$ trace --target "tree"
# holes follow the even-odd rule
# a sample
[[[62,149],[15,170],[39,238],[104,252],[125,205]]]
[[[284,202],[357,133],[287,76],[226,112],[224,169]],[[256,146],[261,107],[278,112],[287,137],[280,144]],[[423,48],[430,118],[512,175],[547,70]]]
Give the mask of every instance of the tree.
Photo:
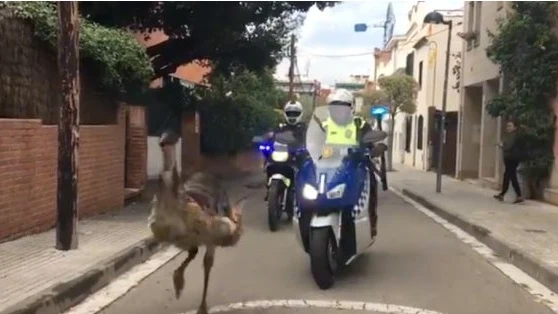
[[[376,94],[378,101],[382,101],[387,100],[388,107],[391,120],[388,141],[388,155],[387,170],[392,172],[393,139],[395,123],[395,119],[398,114],[402,112],[411,114],[416,111],[416,99],[418,91],[418,84],[413,77],[404,73],[404,69],[398,69],[393,75],[381,77],[378,81],[378,84],[381,90],[385,94]]]
[[[266,68],[273,68],[284,55],[289,33],[301,24],[304,18],[304,13],[314,5],[321,9],[335,4],[335,2],[296,1],[273,1],[251,2],[238,1],[226,2],[187,2],[164,1],[134,2],[116,1],[112,2],[83,2],[80,7],[81,12],[89,18],[103,25],[121,27],[145,33],[155,30],[163,30],[170,39],[150,47],[147,51],[152,60],[156,78],[174,72],[178,66],[197,60],[208,60],[213,71],[228,77],[232,69],[240,65],[250,70],[259,72]]]
[[[277,100],[284,92],[279,91],[274,85],[272,76],[269,70],[264,71],[264,76],[257,76],[252,72],[245,70],[234,74],[234,78],[228,78],[224,76],[211,76],[211,88],[205,94],[196,107],[199,109],[201,118],[201,141],[202,151],[207,154],[233,154],[250,147],[252,136],[262,134],[277,125],[280,116],[275,112],[276,108],[275,104]]]
[[[129,97],[142,91],[147,87],[153,75],[153,71],[150,60],[144,49],[129,32],[119,29],[101,26],[83,17],[79,17],[79,52],[81,65],[85,65],[89,72],[98,81],[100,89],[104,92],[119,97],[124,96]],[[57,6],[56,2],[40,1],[11,1],[9,2],[0,2],[0,10],[5,8],[11,11],[15,17],[28,21],[32,24],[35,37],[47,44],[56,53],[58,31]]]

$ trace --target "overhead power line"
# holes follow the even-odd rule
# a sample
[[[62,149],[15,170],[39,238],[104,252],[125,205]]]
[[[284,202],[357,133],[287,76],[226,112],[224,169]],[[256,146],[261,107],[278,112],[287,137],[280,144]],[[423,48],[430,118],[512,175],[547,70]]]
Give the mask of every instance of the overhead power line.
[[[356,57],[370,55],[372,55],[376,52],[372,51],[364,52],[351,54],[331,55],[322,54],[318,54],[310,52],[301,48],[299,48],[300,52],[313,57],[334,58],[339,58]],[[448,31],[447,30],[447,28],[433,33],[424,37],[428,38],[437,34]],[[421,39],[406,43],[412,45],[419,41]]]

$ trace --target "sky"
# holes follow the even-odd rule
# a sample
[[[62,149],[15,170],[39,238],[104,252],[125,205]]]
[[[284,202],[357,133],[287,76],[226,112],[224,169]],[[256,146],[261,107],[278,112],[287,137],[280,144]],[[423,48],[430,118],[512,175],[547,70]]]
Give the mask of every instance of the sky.
[[[298,31],[297,54],[299,72],[305,77],[308,69],[308,77],[319,80],[323,85],[332,85],[337,81],[347,80],[351,74],[371,75],[374,66],[373,49],[383,45],[383,28],[368,28],[366,32],[354,32],[354,24],[359,23],[373,24],[385,21],[387,8],[390,1],[381,0],[367,1],[348,1],[338,4],[332,8],[327,8],[321,11],[314,6],[309,10],[303,25]],[[392,1],[395,19],[394,35],[406,33],[408,26],[408,12],[417,1]],[[428,9],[455,9],[463,7],[463,1],[448,0],[444,1],[425,1]],[[277,66],[276,77],[286,79],[290,60],[285,59]],[[327,56],[366,54],[366,55],[346,57],[322,57]]]

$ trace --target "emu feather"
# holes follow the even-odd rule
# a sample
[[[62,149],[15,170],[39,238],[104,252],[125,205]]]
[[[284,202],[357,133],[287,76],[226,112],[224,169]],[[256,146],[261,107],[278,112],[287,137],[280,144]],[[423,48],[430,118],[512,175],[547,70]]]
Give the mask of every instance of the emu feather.
[[[189,263],[196,257],[200,246],[206,246],[206,252],[204,258],[204,284],[202,300],[197,314],[207,314],[207,306],[206,302],[209,277],[214,260],[216,247],[224,247],[233,246],[237,244],[242,234],[242,218],[240,209],[237,205],[231,206],[225,189],[216,177],[202,172],[197,172],[185,179],[180,178],[177,171],[175,157],[175,145],[178,139],[177,135],[171,132],[166,132],[161,136],[160,143],[163,155],[163,168],[158,183],[158,190],[153,200],[151,213],[148,219],[148,225],[155,239],[160,242],[172,244],[184,251],[188,252],[188,256],[180,266],[174,271],[173,280],[176,297],[179,298],[184,285],[184,272]]]

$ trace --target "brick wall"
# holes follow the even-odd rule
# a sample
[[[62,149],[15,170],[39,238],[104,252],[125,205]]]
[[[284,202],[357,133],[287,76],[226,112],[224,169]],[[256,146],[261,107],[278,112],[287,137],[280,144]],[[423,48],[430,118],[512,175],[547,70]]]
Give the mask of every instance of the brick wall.
[[[42,125],[40,120],[0,119],[0,240],[34,232],[42,231],[54,226],[56,217],[57,157],[57,127]],[[82,126],[80,130],[80,140],[78,202],[80,218],[89,216],[122,206],[124,197],[124,174],[123,170],[124,158],[124,110],[120,110],[118,125]]]
[[[125,120],[126,112],[124,107],[119,112],[117,125],[83,126],[80,129],[80,145],[79,184],[78,189],[80,218],[98,214],[113,209],[117,209],[122,207],[124,202],[124,168],[125,162],[124,158],[125,142]]]
[[[58,78],[55,52],[34,38],[33,31],[30,25],[11,16],[8,12],[0,9],[0,241],[29,233],[44,230],[54,226],[56,213],[57,163],[57,126],[60,98],[60,86]],[[80,217],[85,217],[122,206],[124,197],[125,110],[114,101],[99,92],[95,77],[91,75],[84,60],[81,70],[79,185],[78,189]]]
[[[0,119],[0,239],[19,234],[46,229],[53,225],[55,217],[56,205],[56,195],[57,175],[56,171],[57,155],[57,126],[43,126],[39,120]]]
[[[147,171],[146,167],[147,163],[147,127],[145,113],[145,107],[141,106],[127,106],[126,141],[126,164],[125,187],[127,188],[142,189],[146,183],[147,177]]]

